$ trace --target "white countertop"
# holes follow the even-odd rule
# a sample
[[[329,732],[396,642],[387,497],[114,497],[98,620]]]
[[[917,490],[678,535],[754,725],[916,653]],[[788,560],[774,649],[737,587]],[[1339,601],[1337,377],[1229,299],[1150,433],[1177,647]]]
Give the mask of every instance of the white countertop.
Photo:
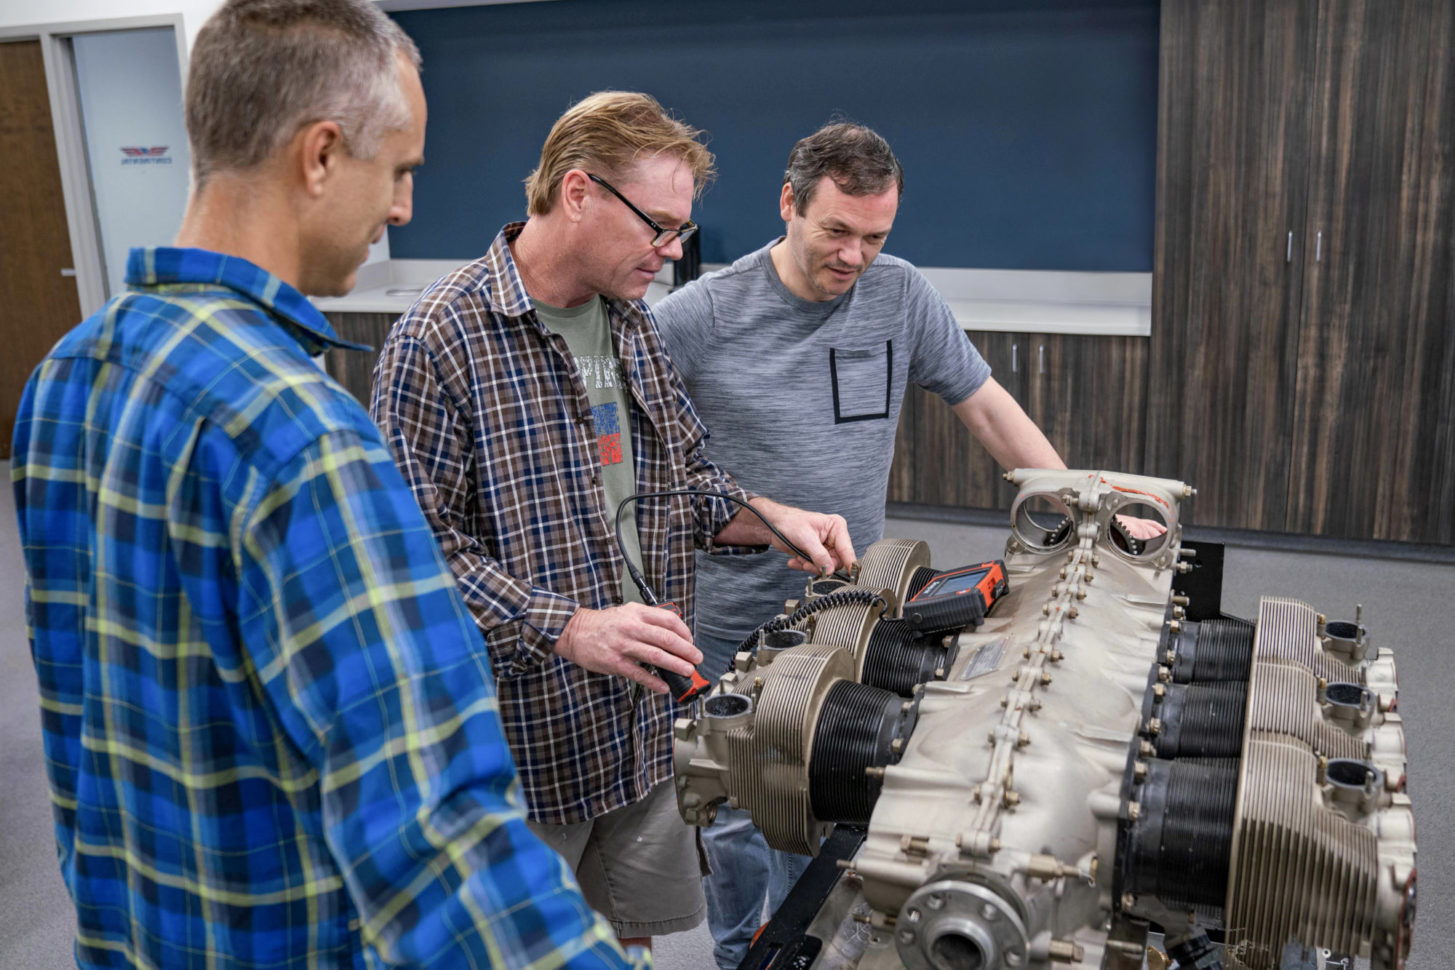
[[[968,330],[1074,334],[1105,336],[1146,336],[1150,335],[1151,274],[930,268],[922,270],[931,283],[942,293],[960,325]],[[468,261],[391,259],[362,266],[355,288],[346,297],[314,298],[313,303],[324,312],[403,313],[430,283]],[[668,266],[648,290],[647,301],[653,303],[670,292],[671,270]],[[718,267],[705,264],[704,272]]]

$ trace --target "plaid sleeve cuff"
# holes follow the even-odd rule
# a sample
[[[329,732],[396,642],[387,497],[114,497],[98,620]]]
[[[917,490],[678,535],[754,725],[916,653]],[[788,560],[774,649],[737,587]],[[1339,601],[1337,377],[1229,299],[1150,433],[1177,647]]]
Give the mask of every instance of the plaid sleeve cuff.
[[[523,610],[510,620],[495,625],[486,632],[486,639],[497,670],[505,676],[518,676],[538,666],[554,653],[555,647],[567,623],[580,606],[574,599],[537,587],[528,587]]]

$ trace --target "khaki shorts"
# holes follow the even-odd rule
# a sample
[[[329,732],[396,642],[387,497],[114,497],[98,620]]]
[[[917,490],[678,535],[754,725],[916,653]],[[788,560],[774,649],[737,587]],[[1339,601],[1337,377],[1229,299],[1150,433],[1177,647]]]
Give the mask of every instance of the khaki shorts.
[[[545,824],[527,820],[532,831],[565,858],[575,873],[587,903],[606,918],[620,939],[651,937],[689,930],[706,918],[702,878],[708,871],[698,829],[685,823],[678,812],[674,785],[670,780],[656,785],[646,798],[588,821],[565,824]]]

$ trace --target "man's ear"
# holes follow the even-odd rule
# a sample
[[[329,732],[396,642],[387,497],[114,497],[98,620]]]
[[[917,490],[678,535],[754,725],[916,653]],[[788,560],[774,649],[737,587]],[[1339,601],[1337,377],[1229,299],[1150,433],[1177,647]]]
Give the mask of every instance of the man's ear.
[[[562,207],[562,211],[573,221],[580,221],[586,199],[592,185],[587,174],[583,170],[572,168],[564,175],[559,190],[558,205]]]
[[[308,195],[315,197],[321,195],[329,178],[337,169],[340,160],[346,152],[342,131],[338,123],[330,120],[320,120],[305,126],[294,139],[298,162],[304,188]]]
[[[782,218],[785,223],[790,222],[794,211],[794,196],[791,184],[785,181],[780,194],[780,213]]]

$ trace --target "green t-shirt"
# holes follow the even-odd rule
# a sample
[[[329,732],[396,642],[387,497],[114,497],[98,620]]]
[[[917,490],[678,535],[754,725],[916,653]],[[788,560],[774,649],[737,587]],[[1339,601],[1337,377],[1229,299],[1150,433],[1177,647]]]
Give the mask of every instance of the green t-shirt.
[[[636,491],[636,479],[632,448],[630,412],[634,402],[613,345],[606,308],[602,299],[598,297],[576,307],[559,308],[533,300],[537,314],[547,329],[563,337],[575,362],[592,407],[608,515],[613,522],[619,502]],[[622,516],[623,537],[628,556],[640,569],[642,562],[635,503],[627,507]],[[645,600],[624,568],[620,576],[624,601],[641,603]]]

